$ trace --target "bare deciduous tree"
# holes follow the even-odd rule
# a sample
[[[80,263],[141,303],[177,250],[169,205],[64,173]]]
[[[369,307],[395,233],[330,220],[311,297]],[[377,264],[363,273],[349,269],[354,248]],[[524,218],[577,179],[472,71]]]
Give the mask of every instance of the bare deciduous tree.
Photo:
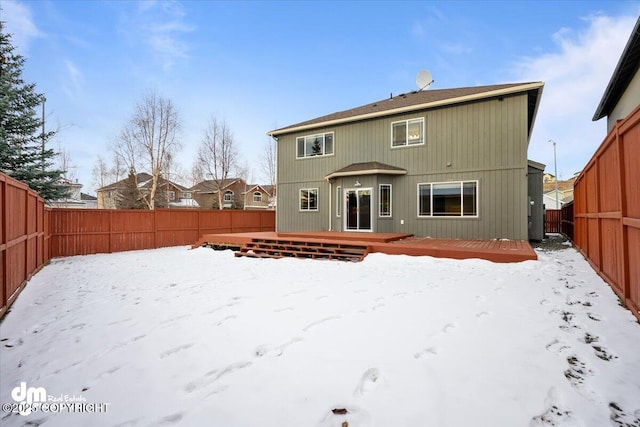
[[[75,171],[76,167],[72,162],[71,156],[68,150],[62,147],[60,143],[58,143],[57,160],[57,165],[58,169],[62,171],[61,177],[69,181],[73,181],[76,177]]]
[[[111,183],[112,175],[112,171],[102,155],[98,155],[93,167],[92,172],[92,183],[94,187],[94,191]]]
[[[198,151],[197,166],[204,174],[211,177],[214,181],[218,190],[218,205],[219,209],[223,209],[223,194],[222,189],[227,181],[237,169],[239,158],[232,132],[225,121],[220,121],[215,117],[212,116],[208,125],[204,132],[202,141]]]
[[[154,209],[156,197],[161,178],[167,171],[171,158],[181,147],[177,136],[181,126],[178,113],[171,100],[163,97],[154,92],[150,92],[137,104],[133,114],[121,131],[113,147],[116,158],[123,163],[126,168],[134,173],[139,170],[147,170],[152,177],[151,187],[149,193],[145,195],[144,199],[148,209]]]
[[[275,185],[276,179],[276,140],[270,137],[269,137],[265,144],[263,153],[260,159],[260,165],[263,178],[272,186]]]

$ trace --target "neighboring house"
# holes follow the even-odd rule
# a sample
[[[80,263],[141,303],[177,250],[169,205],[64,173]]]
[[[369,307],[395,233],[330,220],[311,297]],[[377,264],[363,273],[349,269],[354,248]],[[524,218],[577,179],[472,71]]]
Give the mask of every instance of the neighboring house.
[[[156,194],[155,207],[198,207],[196,203],[192,201],[192,192],[187,188],[181,185],[166,179],[160,177]],[[97,190],[97,207],[100,209],[114,209],[119,208],[122,199],[127,190],[128,178],[126,178],[103,187]],[[139,173],[135,175],[139,197],[146,197],[150,194],[152,183],[152,176],[147,173]],[[142,207],[144,202],[141,202]]]
[[[593,122],[607,116],[607,133],[611,132],[617,121],[625,118],[639,106],[640,102],[640,18],[638,18],[634,28],[599,104],[593,118]]]
[[[244,196],[248,187],[244,180],[240,178],[231,178],[223,181],[221,186],[223,209],[242,209],[244,205]],[[217,209],[219,204],[218,193],[219,190],[215,180],[204,180],[195,185],[190,188],[194,200],[198,203],[200,207],[207,209]]]
[[[73,181],[68,179],[62,178],[60,184],[67,189],[67,198],[47,202],[48,206],[58,208],[96,208],[95,197],[86,194],[81,192],[83,185],[77,182],[77,180]],[[93,197],[93,200],[90,199]]]
[[[277,142],[277,171],[278,203],[276,227],[279,232],[324,230],[382,232],[403,232],[439,238],[494,239],[528,240],[530,199],[541,200],[541,194],[529,196],[527,151],[544,83],[534,82],[414,92],[399,95],[360,107],[328,115],[268,132]],[[542,174],[536,174],[534,179],[542,181]]]
[[[543,202],[546,209],[561,209],[564,204],[568,203],[573,200],[573,186],[569,189],[561,190],[558,191],[558,203],[556,203],[556,194],[555,190],[547,191],[545,185],[545,192],[543,195]]]
[[[275,209],[274,198],[272,192],[276,186],[264,186],[257,184],[247,185],[247,190],[243,193],[244,199],[244,209]]]
[[[84,208],[92,209],[96,209],[97,207],[97,198],[96,196],[88,195],[90,194],[81,193],[81,199],[85,204]]]

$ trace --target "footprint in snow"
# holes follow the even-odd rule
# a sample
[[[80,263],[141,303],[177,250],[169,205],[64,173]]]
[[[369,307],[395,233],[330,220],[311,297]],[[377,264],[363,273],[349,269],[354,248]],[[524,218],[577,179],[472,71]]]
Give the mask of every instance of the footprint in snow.
[[[587,384],[587,379],[595,374],[593,371],[587,367],[585,363],[579,359],[575,354],[567,358],[567,362],[569,363],[569,368],[564,373],[565,377],[578,393],[591,400],[598,400],[596,394],[592,388]]]
[[[167,350],[160,354],[160,358],[162,359],[170,356],[174,354],[187,349],[193,346],[194,344],[192,343],[188,343],[190,344],[184,344]]]
[[[603,318],[599,315],[595,313],[587,313],[587,316],[592,320],[597,321],[601,321],[602,319]]]
[[[576,425],[572,417],[572,413],[571,411],[561,407],[559,403],[557,403],[557,398],[555,388],[551,388],[548,393],[547,397],[545,400],[545,405],[547,408],[544,413],[541,414],[532,418],[529,427],[559,426],[562,425],[571,426]]]
[[[3,346],[9,348],[20,346],[23,344],[23,339],[21,338],[17,339],[19,340],[3,339],[2,342]]]
[[[185,392],[190,393],[209,386],[217,381],[221,378],[230,374],[237,370],[243,369],[252,366],[252,361],[240,361],[229,365],[222,370],[214,369],[208,372],[196,379],[186,384],[184,388]],[[216,389],[215,392],[218,392],[222,390]]]
[[[604,347],[599,345],[591,345],[595,352],[595,355],[602,360],[607,361],[615,360],[619,357],[617,356]]]
[[[455,329],[457,326],[458,325],[454,322],[450,323],[447,323],[442,329],[442,330],[444,333],[448,333]]]
[[[429,347],[424,349],[419,352],[414,354],[414,358],[417,359],[421,359],[429,356],[433,356],[438,354],[440,350],[436,347]]]
[[[217,323],[216,326],[220,326],[227,322],[228,321],[238,317],[235,315],[231,315],[224,318]]]
[[[488,311],[484,311],[477,313],[475,316],[478,318],[486,317],[487,316],[490,314]]]
[[[549,351],[553,352],[555,354],[560,355],[565,352],[572,349],[571,348],[571,347],[566,343],[560,340],[555,339],[548,344],[547,344],[545,348]]]
[[[293,344],[300,342],[304,339],[300,337],[295,337],[290,340],[280,345],[275,346],[267,344],[260,346],[256,348],[255,353],[256,357],[261,357],[271,355],[276,357],[280,357],[284,352],[285,349]]]
[[[610,415],[610,419],[613,426],[620,427],[640,427],[640,409],[636,410],[633,414],[627,413],[620,405],[615,402],[609,402]]]
[[[342,317],[338,316],[330,316],[311,323],[304,327],[302,331],[306,332],[310,329],[319,325],[326,322],[340,319]]]
[[[380,371],[376,368],[370,368],[363,373],[353,394],[357,397],[359,396],[363,396],[374,390],[374,389],[381,379]]]
[[[372,311],[376,311],[380,309],[385,307],[385,304],[383,303],[379,303],[375,305],[371,308]]]
[[[183,413],[178,412],[178,413],[173,414],[166,416],[162,418],[156,422],[156,425],[168,425],[175,424],[181,421],[183,417]]]

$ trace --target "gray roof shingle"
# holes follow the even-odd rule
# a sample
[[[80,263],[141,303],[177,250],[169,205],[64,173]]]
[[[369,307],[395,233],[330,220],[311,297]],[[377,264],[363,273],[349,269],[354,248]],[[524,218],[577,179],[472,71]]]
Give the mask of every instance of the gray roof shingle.
[[[445,105],[463,101],[473,97],[479,99],[486,97],[495,96],[500,92],[510,92],[517,93],[521,87],[522,91],[530,90],[532,85],[542,87],[542,82],[531,82],[527,83],[516,83],[482,86],[434,90],[414,91],[378,101],[362,106],[330,114],[271,131],[269,135],[275,136],[292,132],[300,128],[312,127],[314,125],[320,125],[337,121],[342,122],[355,121],[373,116],[383,116],[426,107],[430,104]]]

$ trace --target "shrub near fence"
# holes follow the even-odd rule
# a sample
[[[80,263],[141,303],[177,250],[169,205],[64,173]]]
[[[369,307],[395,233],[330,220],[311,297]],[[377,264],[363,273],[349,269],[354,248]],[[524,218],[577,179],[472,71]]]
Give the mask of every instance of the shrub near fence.
[[[30,277],[43,265],[49,260],[48,217],[49,212],[45,209],[43,199],[26,185],[0,172],[0,275],[2,279],[2,285],[0,291],[0,317],[5,313],[8,307],[15,299]]]
[[[617,122],[582,172],[578,177],[574,186],[574,243],[599,273],[640,320],[640,194],[638,187],[640,180],[640,105],[626,118]]]
[[[243,210],[160,209],[153,210],[52,209],[51,214],[51,257],[105,253],[193,244],[204,234],[270,231],[275,231],[275,211]]]

